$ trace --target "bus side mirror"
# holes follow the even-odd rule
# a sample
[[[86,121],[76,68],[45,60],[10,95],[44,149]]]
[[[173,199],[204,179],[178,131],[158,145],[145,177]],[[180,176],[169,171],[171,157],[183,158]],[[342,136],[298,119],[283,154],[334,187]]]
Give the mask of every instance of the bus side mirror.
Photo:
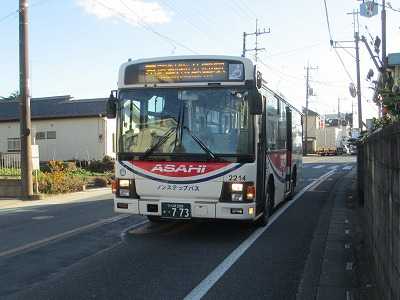
[[[109,98],[106,105],[106,115],[108,119],[112,119],[116,118],[116,109],[117,101],[115,95],[114,97],[114,93],[116,93],[116,91],[111,91]]]
[[[257,91],[253,91],[255,92],[249,93],[249,113],[252,115],[258,115],[262,114],[262,95]]]

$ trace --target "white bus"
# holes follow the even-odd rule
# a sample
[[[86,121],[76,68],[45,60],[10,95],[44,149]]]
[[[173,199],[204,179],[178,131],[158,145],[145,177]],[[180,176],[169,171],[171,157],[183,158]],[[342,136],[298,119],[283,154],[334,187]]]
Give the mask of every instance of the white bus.
[[[117,118],[117,159],[115,170],[116,177],[114,205],[115,212],[145,215],[151,221],[156,222],[168,219],[223,219],[250,220],[259,225],[265,225],[274,207],[292,195],[299,180],[302,168],[302,118],[301,113],[279,95],[268,88],[256,66],[248,58],[225,56],[178,56],[128,61],[121,66],[119,73],[118,90],[111,93],[107,106],[109,118]]]

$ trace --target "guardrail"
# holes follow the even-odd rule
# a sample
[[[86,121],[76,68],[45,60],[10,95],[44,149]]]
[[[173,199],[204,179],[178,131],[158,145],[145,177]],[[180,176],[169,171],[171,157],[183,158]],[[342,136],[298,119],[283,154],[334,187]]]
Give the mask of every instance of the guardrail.
[[[0,153],[0,177],[20,177],[21,171],[21,162],[20,153]]]

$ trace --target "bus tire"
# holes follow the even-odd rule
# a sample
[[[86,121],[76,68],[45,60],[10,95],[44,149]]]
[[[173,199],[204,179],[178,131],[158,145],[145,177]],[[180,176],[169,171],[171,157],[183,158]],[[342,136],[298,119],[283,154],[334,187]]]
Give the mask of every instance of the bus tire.
[[[265,200],[264,210],[262,214],[254,223],[257,227],[263,227],[267,225],[268,223],[269,216],[272,215],[274,203],[273,196],[274,198],[273,183],[269,181],[266,193]]]
[[[297,170],[295,166],[294,168],[291,181],[290,192],[288,199],[291,200],[293,197],[294,196],[297,183]]]
[[[147,217],[150,222],[155,223],[159,223],[163,221],[160,216],[148,215]]]

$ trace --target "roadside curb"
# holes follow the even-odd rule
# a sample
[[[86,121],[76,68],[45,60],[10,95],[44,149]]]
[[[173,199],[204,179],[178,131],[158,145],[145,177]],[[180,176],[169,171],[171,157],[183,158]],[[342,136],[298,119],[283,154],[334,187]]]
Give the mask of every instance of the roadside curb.
[[[76,203],[86,201],[91,201],[92,198],[96,198],[92,200],[106,200],[112,198],[111,188],[99,188],[73,193],[65,194],[49,195],[45,195],[43,199],[37,200],[25,200],[9,198],[0,199],[0,210],[7,209],[36,206],[45,205],[63,204],[72,203]]]
[[[355,213],[353,208],[347,205],[347,201],[352,193],[352,182],[355,177],[355,169],[344,176],[336,175],[335,183],[332,189],[335,193],[328,192],[329,194],[326,205],[321,212],[318,224],[315,230],[301,280],[297,292],[296,299],[303,300],[314,299],[318,300],[343,299],[356,299],[353,297],[358,286],[354,268],[356,268],[353,241],[353,221]]]

